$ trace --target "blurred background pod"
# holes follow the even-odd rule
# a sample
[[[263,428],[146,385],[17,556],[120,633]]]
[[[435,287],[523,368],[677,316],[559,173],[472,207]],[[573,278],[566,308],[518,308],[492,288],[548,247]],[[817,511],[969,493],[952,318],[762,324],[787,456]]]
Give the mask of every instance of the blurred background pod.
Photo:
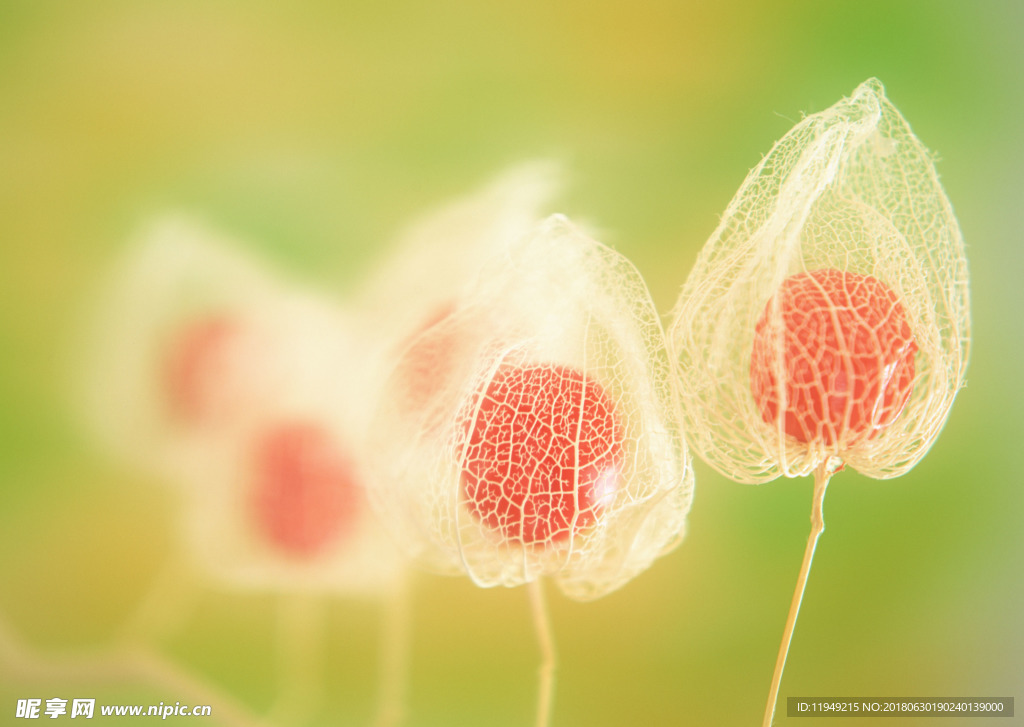
[[[269,346],[261,355],[281,360],[277,385],[262,393],[245,419],[208,435],[205,448],[189,460],[184,479],[192,484],[185,520],[188,539],[198,560],[220,580],[243,587],[290,592],[373,594],[393,588],[401,573],[400,558],[370,509],[365,490],[362,437],[368,402],[360,362],[364,351],[342,311],[309,293],[288,290],[271,305],[256,307],[247,313],[275,334],[264,339]]]
[[[960,228],[936,174],[933,158],[886,96],[879,80],[870,79],[828,110],[808,116],[780,140],[745,179],[689,275],[672,314],[668,337],[679,365],[684,417],[695,450],[720,472],[741,482],[764,482],[780,476],[804,476],[823,463],[846,463],[868,476],[895,477],[910,469],[932,445],[964,380],[970,337],[967,266]],[[793,437],[794,423],[785,419],[799,404],[792,386],[794,350],[846,325],[827,315],[806,330],[787,338],[786,283],[809,272],[812,286],[825,305],[848,311],[863,331],[838,345],[851,350],[809,350],[810,367],[848,366],[854,356],[873,357],[868,384],[837,401],[830,434]],[[879,334],[888,321],[897,328],[910,326],[906,342],[915,349],[902,373],[911,379],[903,407],[882,403],[883,391],[893,394],[891,381],[899,356],[888,350],[900,336]],[[863,436],[849,411],[864,403],[872,420],[870,436]],[[827,397],[814,393],[811,417],[829,419]],[[833,274],[845,276],[830,297],[820,279]],[[758,366],[767,367],[768,384],[756,383]],[[833,386],[843,389],[854,376],[837,375]],[[871,305],[882,308],[873,319],[865,313]],[[757,335],[760,358],[751,363]],[[852,402],[858,396],[878,401]]]
[[[375,596],[394,587],[401,559],[369,509],[354,460],[355,452],[330,419],[314,411],[288,407],[260,417],[243,430],[213,442],[207,456],[193,460],[191,471],[184,476],[194,488],[186,502],[181,520],[183,539],[193,558],[213,582],[249,591]]]
[[[362,485],[359,440],[371,402],[361,377],[363,350],[349,316],[327,297],[271,274],[251,255],[195,222],[172,216],[155,223],[113,271],[93,324],[82,387],[83,412],[101,443],[119,459],[184,490],[183,537],[196,563],[216,582],[241,587],[283,591],[373,591],[392,586],[399,571],[397,554],[371,515]]]
[[[455,305],[460,294],[474,279],[484,261],[531,229],[542,217],[542,210],[553,197],[560,183],[561,169],[554,160],[535,160],[511,166],[479,188],[416,219],[398,234],[396,242],[370,269],[353,296],[353,307],[359,310],[367,331],[367,338],[378,342],[373,367],[388,367],[398,350],[423,330],[439,320]]]
[[[282,385],[283,349],[274,344],[275,330],[291,323],[255,313],[269,307],[284,293],[275,276],[242,251],[242,247],[184,217],[166,216],[150,224],[106,275],[91,306],[89,324],[83,327],[77,397],[81,415],[98,443],[123,462],[132,462],[150,473],[157,471],[169,476],[218,428],[236,426],[253,415],[263,397]]]
[[[384,389],[370,448],[377,465],[372,496],[379,512],[408,552],[429,567],[448,574],[464,573],[480,586],[516,586],[550,575],[567,595],[582,600],[596,598],[622,585],[681,539],[692,495],[693,475],[678,416],[662,328],[642,278],[625,258],[586,236],[564,218],[556,215],[511,244],[494,251],[450,313],[421,334],[404,350]],[[592,457],[608,456],[608,482],[584,482],[586,429],[598,415],[607,418],[592,434],[601,444]],[[473,470],[478,459],[507,457],[507,468]],[[441,372],[431,365],[440,350],[446,352]],[[509,418],[500,420],[502,406],[510,410]],[[483,423],[490,408],[493,426]]]

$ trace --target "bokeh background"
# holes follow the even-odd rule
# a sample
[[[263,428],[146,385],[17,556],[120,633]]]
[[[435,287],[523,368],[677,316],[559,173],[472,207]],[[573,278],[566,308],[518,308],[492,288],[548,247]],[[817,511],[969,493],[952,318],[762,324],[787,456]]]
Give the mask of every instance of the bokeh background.
[[[66,383],[80,309],[97,277],[153,213],[182,209],[241,239],[283,272],[345,297],[411,218],[479,185],[508,164],[541,155],[562,159],[569,173],[559,209],[596,225],[604,240],[634,260],[665,312],[744,174],[803,114],[824,109],[874,75],[931,150],[968,242],[975,336],[968,381],[935,448],[909,475],[882,483],[844,471],[829,487],[823,536],[790,656],[781,696],[1013,696],[1024,699],[1024,484],[1020,464],[1024,417],[1024,285],[1024,132],[1024,5],[1014,0],[973,2],[622,3],[618,2],[261,2],[249,0],[71,3],[0,1],[0,616],[25,644],[57,656],[105,648],[177,546],[172,495],[94,452],[69,406]],[[624,589],[594,603],[576,604],[551,591],[551,610],[561,659],[554,715],[556,725],[759,725],[779,640],[809,525],[810,481],[783,480],[757,487],[736,485],[698,463],[697,494],[685,543]],[[415,581],[408,725],[525,725],[533,720],[537,656],[525,591],[475,589],[467,580],[421,575]],[[276,598],[226,592],[210,587],[158,651],[257,714],[270,705],[277,681]],[[380,609],[373,601],[332,602],[323,638],[325,698],[309,724],[365,724],[372,716]],[[104,702],[173,702],[182,696],[145,682],[28,677],[11,663],[0,664],[0,723],[11,723],[18,697],[93,696]]]

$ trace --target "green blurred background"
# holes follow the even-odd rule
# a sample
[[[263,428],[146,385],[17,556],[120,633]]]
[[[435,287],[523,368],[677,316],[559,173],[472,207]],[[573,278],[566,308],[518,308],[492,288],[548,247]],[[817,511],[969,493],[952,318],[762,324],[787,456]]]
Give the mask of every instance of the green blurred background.
[[[939,170],[968,240],[975,338],[968,381],[936,446],[909,475],[881,483],[845,471],[833,481],[826,504],[827,521],[780,694],[798,696],[1024,696],[1024,509],[1020,454],[1024,432],[1021,211],[1024,207],[1024,4],[1015,1],[949,2],[620,3],[604,2],[271,3],[236,0],[60,3],[1,0],[0,28],[0,614],[32,648],[57,654],[104,647],[177,547],[173,497],[93,453],[69,410],[65,383],[79,309],[97,275],[152,213],[184,209],[250,244],[284,271],[345,295],[412,217],[484,182],[507,164],[542,155],[565,160],[570,179],[560,210],[598,225],[605,241],[635,261],[665,312],[745,172],[802,114],[823,110],[873,74],[939,161]],[[809,525],[810,481],[782,480],[755,488],[730,483],[701,463],[687,540],[621,591],[588,605],[549,592],[560,659],[555,725],[759,725],[778,644]],[[476,590],[468,581],[423,575],[416,579],[408,725],[524,725],[533,722],[537,654],[524,590]],[[276,685],[275,599],[210,590],[159,651],[255,712],[267,709]],[[313,724],[365,724],[373,713],[379,605],[340,600],[331,605],[324,638],[326,698]],[[127,680],[115,684],[27,677],[9,664],[0,667],[0,724],[12,723],[16,698],[92,696],[107,702],[174,702],[175,691]]]

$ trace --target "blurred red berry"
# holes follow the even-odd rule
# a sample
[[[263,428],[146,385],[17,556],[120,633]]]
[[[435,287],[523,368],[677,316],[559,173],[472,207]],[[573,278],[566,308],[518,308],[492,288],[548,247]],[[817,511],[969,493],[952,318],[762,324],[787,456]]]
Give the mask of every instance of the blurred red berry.
[[[330,546],[349,530],[354,520],[359,503],[353,464],[324,430],[316,425],[298,422],[282,424],[268,431],[256,444],[252,501],[258,532],[272,545],[289,556],[302,557],[314,556]]]
[[[238,332],[236,327],[227,317],[211,316],[192,322],[181,330],[172,338],[166,360],[165,373],[166,401],[172,416],[177,420],[192,424],[208,419],[216,415],[223,398],[223,393],[230,377],[229,373],[232,343]]]

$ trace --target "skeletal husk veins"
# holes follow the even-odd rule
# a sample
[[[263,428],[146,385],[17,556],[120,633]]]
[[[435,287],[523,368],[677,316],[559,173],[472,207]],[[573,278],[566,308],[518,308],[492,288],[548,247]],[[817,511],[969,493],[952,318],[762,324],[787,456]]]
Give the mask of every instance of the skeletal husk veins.
[[[692,494],[692,472],[679,421],[663,333],[648,292],[635,269],[623,257],[587,237],[564,218],[556,215],[493,254],[441,320],[421,331],[403,351],[386,384],[371,441],[378,479],[371,493],[377,507],[407,550],[428,567],[450,574],[465,573],[481,586],[514,586],[550,575],[567,595],[582,600],[601,596],[628,581],[681,539]],[[424,363],[436,359],[444,352],[441,370]],[[432,373],[424,391],[423,371]]]
[[[682,410],[691,444],[712,466],[733,479],[752,483],[808,474],[824,463],[828,470],[846,464],[871,477],[888,478],[905,473],[926,453],[942,426],[963,379],[969,348],[969,311],[966,262],[960,229],[938,179],[931,156],[888,100],[880,83],[872,78],[827,111],[807,117],[779,141],[742,184],[687,280],[672,315],[668,338],[679,367]],[[840,411],[814,410],[814,406],[794,400],[795,371],[806,363]],[[802,304],[818,309],[804,330],[794,330],[793,312]],[[794,415],[802,405],[815,433],[796,437]],[[861,401],[843,392],[849,373],[861,374]]]
[[[885,430],[899,417],[911,391],[915,371],[914,358],[917,348],[898,296],[875,278],[830,268],[792,275],[786,279],[757,322],[750,365],[751,389],[765,423],[782,424],[785,435],[807,445],[816,444],[846,452]]]
[[[462,291],[474,282],[482,264],[533,228],[542,218],[540,211],[557,189],[560,170],[556,163],[546,160],[536,160],[512,166],[478,189],[435,210],[414,221],[400,233],[393,247],[371,271],[355,296],[356,305],[377,345],[371,353],[376,355],[375,369],[384,366],[423,329],[438,321],[449,311]]]
[[[539,211],[558,187],[559,167],[552,161],[536,160],[511,166],[482,187],[422,216],[403,229],[392,249],[372,271],[355,295],[355,306],[360,311],[361,337],[366,345],[361,377],[368,401],[378,399],[386,377],[397,359],[421,334],[446,318],[476,281],[482,266],[536,226],[542,219]],[[447,374],[455,343],[437,335],[421,343],[417,357],[403,365],[416,367],[415,375],[407,377],[406,405],[415,409],[425,403]]]
[[[574,367],[549,363],[529,365],[502,363],[460,415],[467,436],[462,455],[461,496],[471,514],[501,538],[531,548],[545,548],[563,542],[599,522],[608,503],[613,502],[624,463],[624,438],[615,405],[599,383]]]

